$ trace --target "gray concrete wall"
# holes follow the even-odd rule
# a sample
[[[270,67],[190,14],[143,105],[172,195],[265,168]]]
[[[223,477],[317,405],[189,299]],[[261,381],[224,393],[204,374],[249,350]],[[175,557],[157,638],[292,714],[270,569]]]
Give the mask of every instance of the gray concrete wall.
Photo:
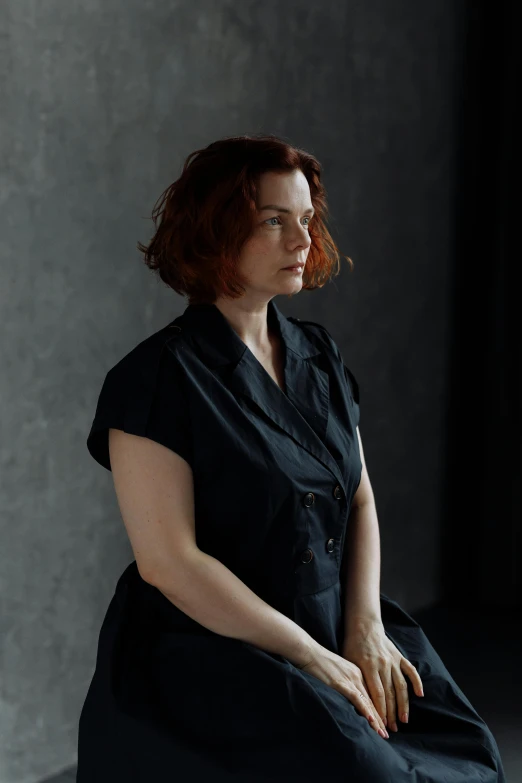
[[[114,497],[111,477],[91,459],[84,444],[106,370],[135,344],[184,310],[185,301],[161,285],[143,265],[134,245],[149,238],[152,224],[146,219],[158,194],[176,177],[186,154],[224,135],[263,131],[281,133],[318,155],[324,166],[336,240],[357,265],[323,289],[280,304],[284,312],[324,322],[333,332],[361,386],[361,432],[380,517],[383,553],[382,588],[410,611],[438,598],[438,529],[444,512],[440,492],[444,466],[449,290],[451,277],[454,132],[454,81],[458,46],[453,6],[448,0],[430,0],[422,5],[381,0],[348,2],[183,2],[4,0],[0,8],[1,107],[1,288],[1,546],[0,783],[32,783],[75,762],[78,717],[94,667],[99,628],[119,574],[133,557]]]

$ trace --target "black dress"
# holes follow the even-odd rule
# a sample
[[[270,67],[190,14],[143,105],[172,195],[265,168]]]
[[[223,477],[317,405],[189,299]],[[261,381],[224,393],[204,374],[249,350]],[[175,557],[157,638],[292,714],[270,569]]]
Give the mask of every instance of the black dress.
[[[381,614],[386,634],[419,672],[426,696],[417,697],[407,676],[411,720],[383,740],[343,694],[279,656],[242,641],[214,633],[181,611],[158,590],[141,578],[134,560],[120,576],[101,628],[95,670],[80,716],[77,783],[476,783],[505,783],[498,747],[488,727],[450,675],[418,623],[394,601],[380,592]],[[319,324],[283,316],[272,300],[268,307],[269,326],[281,336],[285,352],[283,392],[214,305],[189,305],[181,316],[137,345],[106,376],[87,443],[91,455],[109,471],[108,427],[151,438],[181,455],[193,469],[197,547],[221,561],[262,599],[301,626],[320,644],[339,654],[342,642],[345,574],[344,546],[351,502],[360,481],[362,467],[356,431],[359,418],[359,388],[328,331]]]

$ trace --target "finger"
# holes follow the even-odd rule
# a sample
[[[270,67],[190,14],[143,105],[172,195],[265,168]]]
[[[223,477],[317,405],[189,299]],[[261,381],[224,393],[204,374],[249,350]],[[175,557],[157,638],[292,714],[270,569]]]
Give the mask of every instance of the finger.
[[[364,679],[361,677],[360,689],[365,699],[369,710],[368,714],[372,714],[373,718],[372,724],[377,731],[380,728],[386,732],[386,726],[375,704]]]
[[[386,720],[387,714],[386,693],[379,672],[373,670],[371,675],[365,676],[365,684],[370,693],[372,701],[384,726]]]
[[[371,723],[373,727],[377,730],[380,724],[379,721],[381,721],[383,730],[387,728],[384,724],[377,711],[370,694],[363,679],[361,677],[360,690],[362,695],[365,702],[364,702],[367,706],[368,717],[371,713],[372,718]]]
[[[371,727],[378,733],[380,728],[383,733],[386,733],[385,727],[381,723],[378,713],[377,713],[371,700],[367,695],[364,688],[358,689],[353,687],[346,690],[346,694],[349,699],[360,712],[364,716],[368,719]]]
[[[396,722],[396,698],[395,685],[392,674],[392,669],[391,667],[385,672],[383,683],[386,697],[387,727],[392,729],[394,732],[398,730]]]
[[[409,700],[407,683],[399,667],[394,666],[392,670],[392,675],[395,691],[397,703],[397,709],[398,719],[404,722],[408,722],[408,719],[404,720],[404,714],[409,717]]]
[[[416,669],[410,661],[403,657],[400,662],[401,671],[407,675],[411,681],[416,695],[420,696],[424,696],[423,685],[422,681]]]

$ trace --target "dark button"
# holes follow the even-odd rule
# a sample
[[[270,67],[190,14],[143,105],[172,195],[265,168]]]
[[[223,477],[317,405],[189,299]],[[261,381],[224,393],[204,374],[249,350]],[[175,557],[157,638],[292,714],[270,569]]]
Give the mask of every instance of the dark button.
[[[327,551],[329,553],[333,552],[335,544],[335,542],[333,538],[330,538],[327,542],[327,547],[326,545]]]
[[[335,499],[341,499],[342,497],[342,489],[340,485],[336,485],[333,491],[333,496],[334,494]]]
[[[304,496],[303,501],[303,502],[306,507],[310,507],[315,501],[315,498],[314,493],[310,492]]]
[[[301,562],[305,563],[309,563],[313,558],[313,553],[311,549],[307,549],[305,550],[304,550],[301,556]]]
[[[181,331],[181,327],[179,325],[175,324],[171,324],[170,323],[169,328],[177,329],[175,330]]]

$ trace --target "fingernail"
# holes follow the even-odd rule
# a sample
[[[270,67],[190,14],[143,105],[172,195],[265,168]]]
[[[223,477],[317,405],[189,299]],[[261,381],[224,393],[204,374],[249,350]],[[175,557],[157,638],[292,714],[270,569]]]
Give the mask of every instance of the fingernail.
[[[404,712],[402,716],[402,721],[406,723],[408,723],[408,713],[406,712]]]

